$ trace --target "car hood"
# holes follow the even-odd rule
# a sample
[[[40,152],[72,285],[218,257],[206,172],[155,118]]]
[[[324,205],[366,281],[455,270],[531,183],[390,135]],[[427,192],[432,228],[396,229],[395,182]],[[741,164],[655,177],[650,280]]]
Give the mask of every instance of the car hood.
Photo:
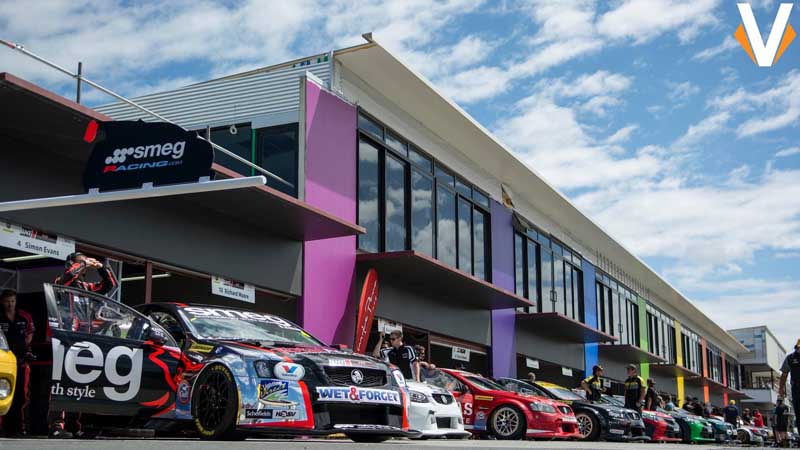
[[[437,394],[449,394],[449,391],[439,387],[430,385],[426,383],[411,381],[406,380],[406,384],[409,389],[428,395]]]

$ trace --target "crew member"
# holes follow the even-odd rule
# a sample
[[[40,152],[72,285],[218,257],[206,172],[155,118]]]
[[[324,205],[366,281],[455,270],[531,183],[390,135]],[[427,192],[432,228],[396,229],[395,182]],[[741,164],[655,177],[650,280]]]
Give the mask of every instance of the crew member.
[[[536,382],[536,374],[533,372],[529,372],[528,375],[527,381],[531,384],[535,384]]]
[[[104,295],[110,295],[116,288],[118,283],[112,271],[107,264],[100,263],[97,259],[89,257],[80,252],[76,252],[67,256],[65,272],[55,279],[55,284],[66,286],[74,287]],[[102,279],[98,282],[89,282],[85,281],[85,274],[89,268],[95,268]]]
[[[782,373],[780,378],[778,398],[785,398],[787,378],[791,374],[792,409],[795,413],[795,420],[798,428],[800,428],[800,339],[798,339],[793,352],[786,357],[781,368]]]
[[[782,398],[778,398],[777,400],[775,409],[773,410],[776,440],[779,447],[789,447],[788,442],[789,420],[789,412],[788,408],[784,403]]]
[[[17,375],[11,408],[2,421],[4,433],[8,436],[18,436],[25,435],[27,431],[26,424],[26,411],[29,399],[30,367],[29,363],[32,359],[30,348],[34,331],[33,319],[28,313],[16,307],[17,301],[16,292],[12,290],[3,290],[0,294],[0,305],[2,309],[2,315],[0,315],[0,326],[7,339],[9,348],[15,356],[17,364]]]
[[[420,365],[415,351],[412,346],[403,344],[403,336],[402,332],[398,330],[394,330],[389,335],[390,348],[381,349],[384,338],[382,333],[379,340],[372,354],[376,357],[380,356],[385,361],[398,367],[403,374],[405,378],[420,382]]]
[[[646,384],[643,378],[638,375],[638,370],[637,366],[633,364],[629,364],[626,369],[628,377],[625,381],[625,408],[641,411],[644,400],[647,392],[646,388]]]
[[[655,382],[651,377],[647,381],[647,390],[645,398],[646,403],[644,409],[653,411],[657,409],[660,405],[660,398],[659,394],[655,388]]]
[[[55,284],[77,288],[103,295],[110,295],[116,290],[118,283],[111,269],[105,264],[80,252],[74,252],[67,256],[65,264],[65,271],[55,279]],[[49,438],[69,438],[82,435],[82,426],[80,422],[80,413],[50,410],[48,417],[50,424]],[[90,282],[85,280],[86,273],[89,268],[96,269],[102,281]]]
[[[738,427],[739,411],[735,404],[735,400],[730,400],[728,405],[723,409],[723,413],[724,417],[726,423],[732,424],[734,427]]]
[[[759,410],[755,410],[753,413],[753,425],[758,428],[762,428],[764,427],[764,423],[763,416]]]
[[[752,416],[749,408],[745,408],[742,413],[741,417],[743,424],[748,425],[748,426],[752,425]]]
[[[592,375],[581,381],[581,388],[587,392],[587,400],[594,402],[600,400],[602,392],[602,383],[603,367],[599,365],[595,365],[592,369]]]
[[[432,363],[427,360],[425,347],[421,345],[415,345],[414,347],[420,367],[421,379],[429,378],[435,374],[436,365]]]

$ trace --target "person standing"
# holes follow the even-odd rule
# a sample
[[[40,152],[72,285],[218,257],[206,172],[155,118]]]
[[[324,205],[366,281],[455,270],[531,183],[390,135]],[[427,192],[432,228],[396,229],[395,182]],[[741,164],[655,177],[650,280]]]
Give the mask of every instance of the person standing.
[[[667,411],[675,411],[676,407],[674,403],[670,394],[665,394],[665,402],[664,409]]]
[[[637,366],[633,364],[629,364],[626,369],[628,377],[625,381],[625,408],[636,410],[641,412],[644,401],[647,392],[645,380],[639,375]]]
[[[528,374],[527,381],[531,384],[535,384],[536,382],[536,376],[534,372],[529,372]]]
[[[17,375],[11,408],[2,421],[4,433],[8,436],[22,436],[27,433],[26,420],[26,411],[29,400],[30,368],[29,364],[32,359],[30,347],[33,338],[34,328],[32,317],[26,312],[17,308],[17,299],[16,292],[12,290],[3,290],[0,294],[0,307],[2,307],[2,315],[0,315],[0,327],[5,335],[9,346],[17,361]]]
[[[778,397],[782,399],[786,399],[786,389],[787,379],[791,374],[792,409],[795,413],[795,419],[798,429],[800,429],[800,339],[798,339],[794,348],[794,352],[790,353],[785,359],[781,368],[781,375],[779,383],[779,390]]]
[[[601,400],[602,388],[602,383],[603,367],[599,365],[595,365],[592,369],[592,375],[581,381],[581,388],[587,392],[587,400],[593,402]]]
[[[753,413],[753,425],[756,427],[760,428],[764,427],[764,422],[763,417],[760,411],[756,409]]]
[[[703,404],[700,402],[698,398],[694,397],[692,400],[692,413],[697,416],[702,417],[704,417],[705,412]]]
[[[377,345],[373,352],[374,357],[380,357],[385,361],[398,367],[406,379],[420,382],[420,365],[415,351],[412,346],[404,345],[402,332],[398,330],[394,330],[389,335],[389,339],[390,347],[381,349],[384,338],[382,334]]]
[[[730,400],[728,405],[723,409],[723,415],[726,423],[732,424],[734,427],[738,427],[739,410],[735,404],[735,400]]]
[[[782,398],[778,398],[774,410],[773,410],[776,439],[778,446],[784,447],[788,447],[789,415],[789,411]]]
[[[653,411],[657,409],[660,405],[660,397],[655,387],[655,382],[651,377],[647,381],[647,390],[645,398],[645,409]]]

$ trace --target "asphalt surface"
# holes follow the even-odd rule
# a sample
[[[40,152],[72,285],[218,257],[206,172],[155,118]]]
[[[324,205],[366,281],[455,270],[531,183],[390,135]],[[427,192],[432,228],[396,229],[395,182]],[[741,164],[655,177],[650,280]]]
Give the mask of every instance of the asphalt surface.
[[[396,440],[378,444],[357,444],[347,440],[302,439],[288,440],[270,440],[250,439],[240,442],[214,442],[194,440],[175,440],[157,439],[123,440],[111,439],[77,440],[11,439],[0,439],[0,449],[7,450],[89,450],[93,449],[136,450],[211,450],[217,450],[223,447],[227,450],[338,450],[356,449],[417,450],[442,449],[501,449],[505,450],[524,449],[551,450],[581,449],[604,450],[635,450],[639,449],[662,450],[686,450],[690,449],[717,450],[734,447],[707,445],[700,446],[694,445],[593,442],[509,441],[475,440],[436,440],[422,441]]]

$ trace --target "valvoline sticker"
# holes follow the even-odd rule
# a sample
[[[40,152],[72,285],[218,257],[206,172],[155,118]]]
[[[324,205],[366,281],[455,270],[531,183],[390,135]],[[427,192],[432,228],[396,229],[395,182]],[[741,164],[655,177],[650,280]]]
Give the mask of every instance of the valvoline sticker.
[[[476,413],[475,418],[474,429],[477,430],[485,430],[486,428],[486,413],[482,411],[480,411]]]

